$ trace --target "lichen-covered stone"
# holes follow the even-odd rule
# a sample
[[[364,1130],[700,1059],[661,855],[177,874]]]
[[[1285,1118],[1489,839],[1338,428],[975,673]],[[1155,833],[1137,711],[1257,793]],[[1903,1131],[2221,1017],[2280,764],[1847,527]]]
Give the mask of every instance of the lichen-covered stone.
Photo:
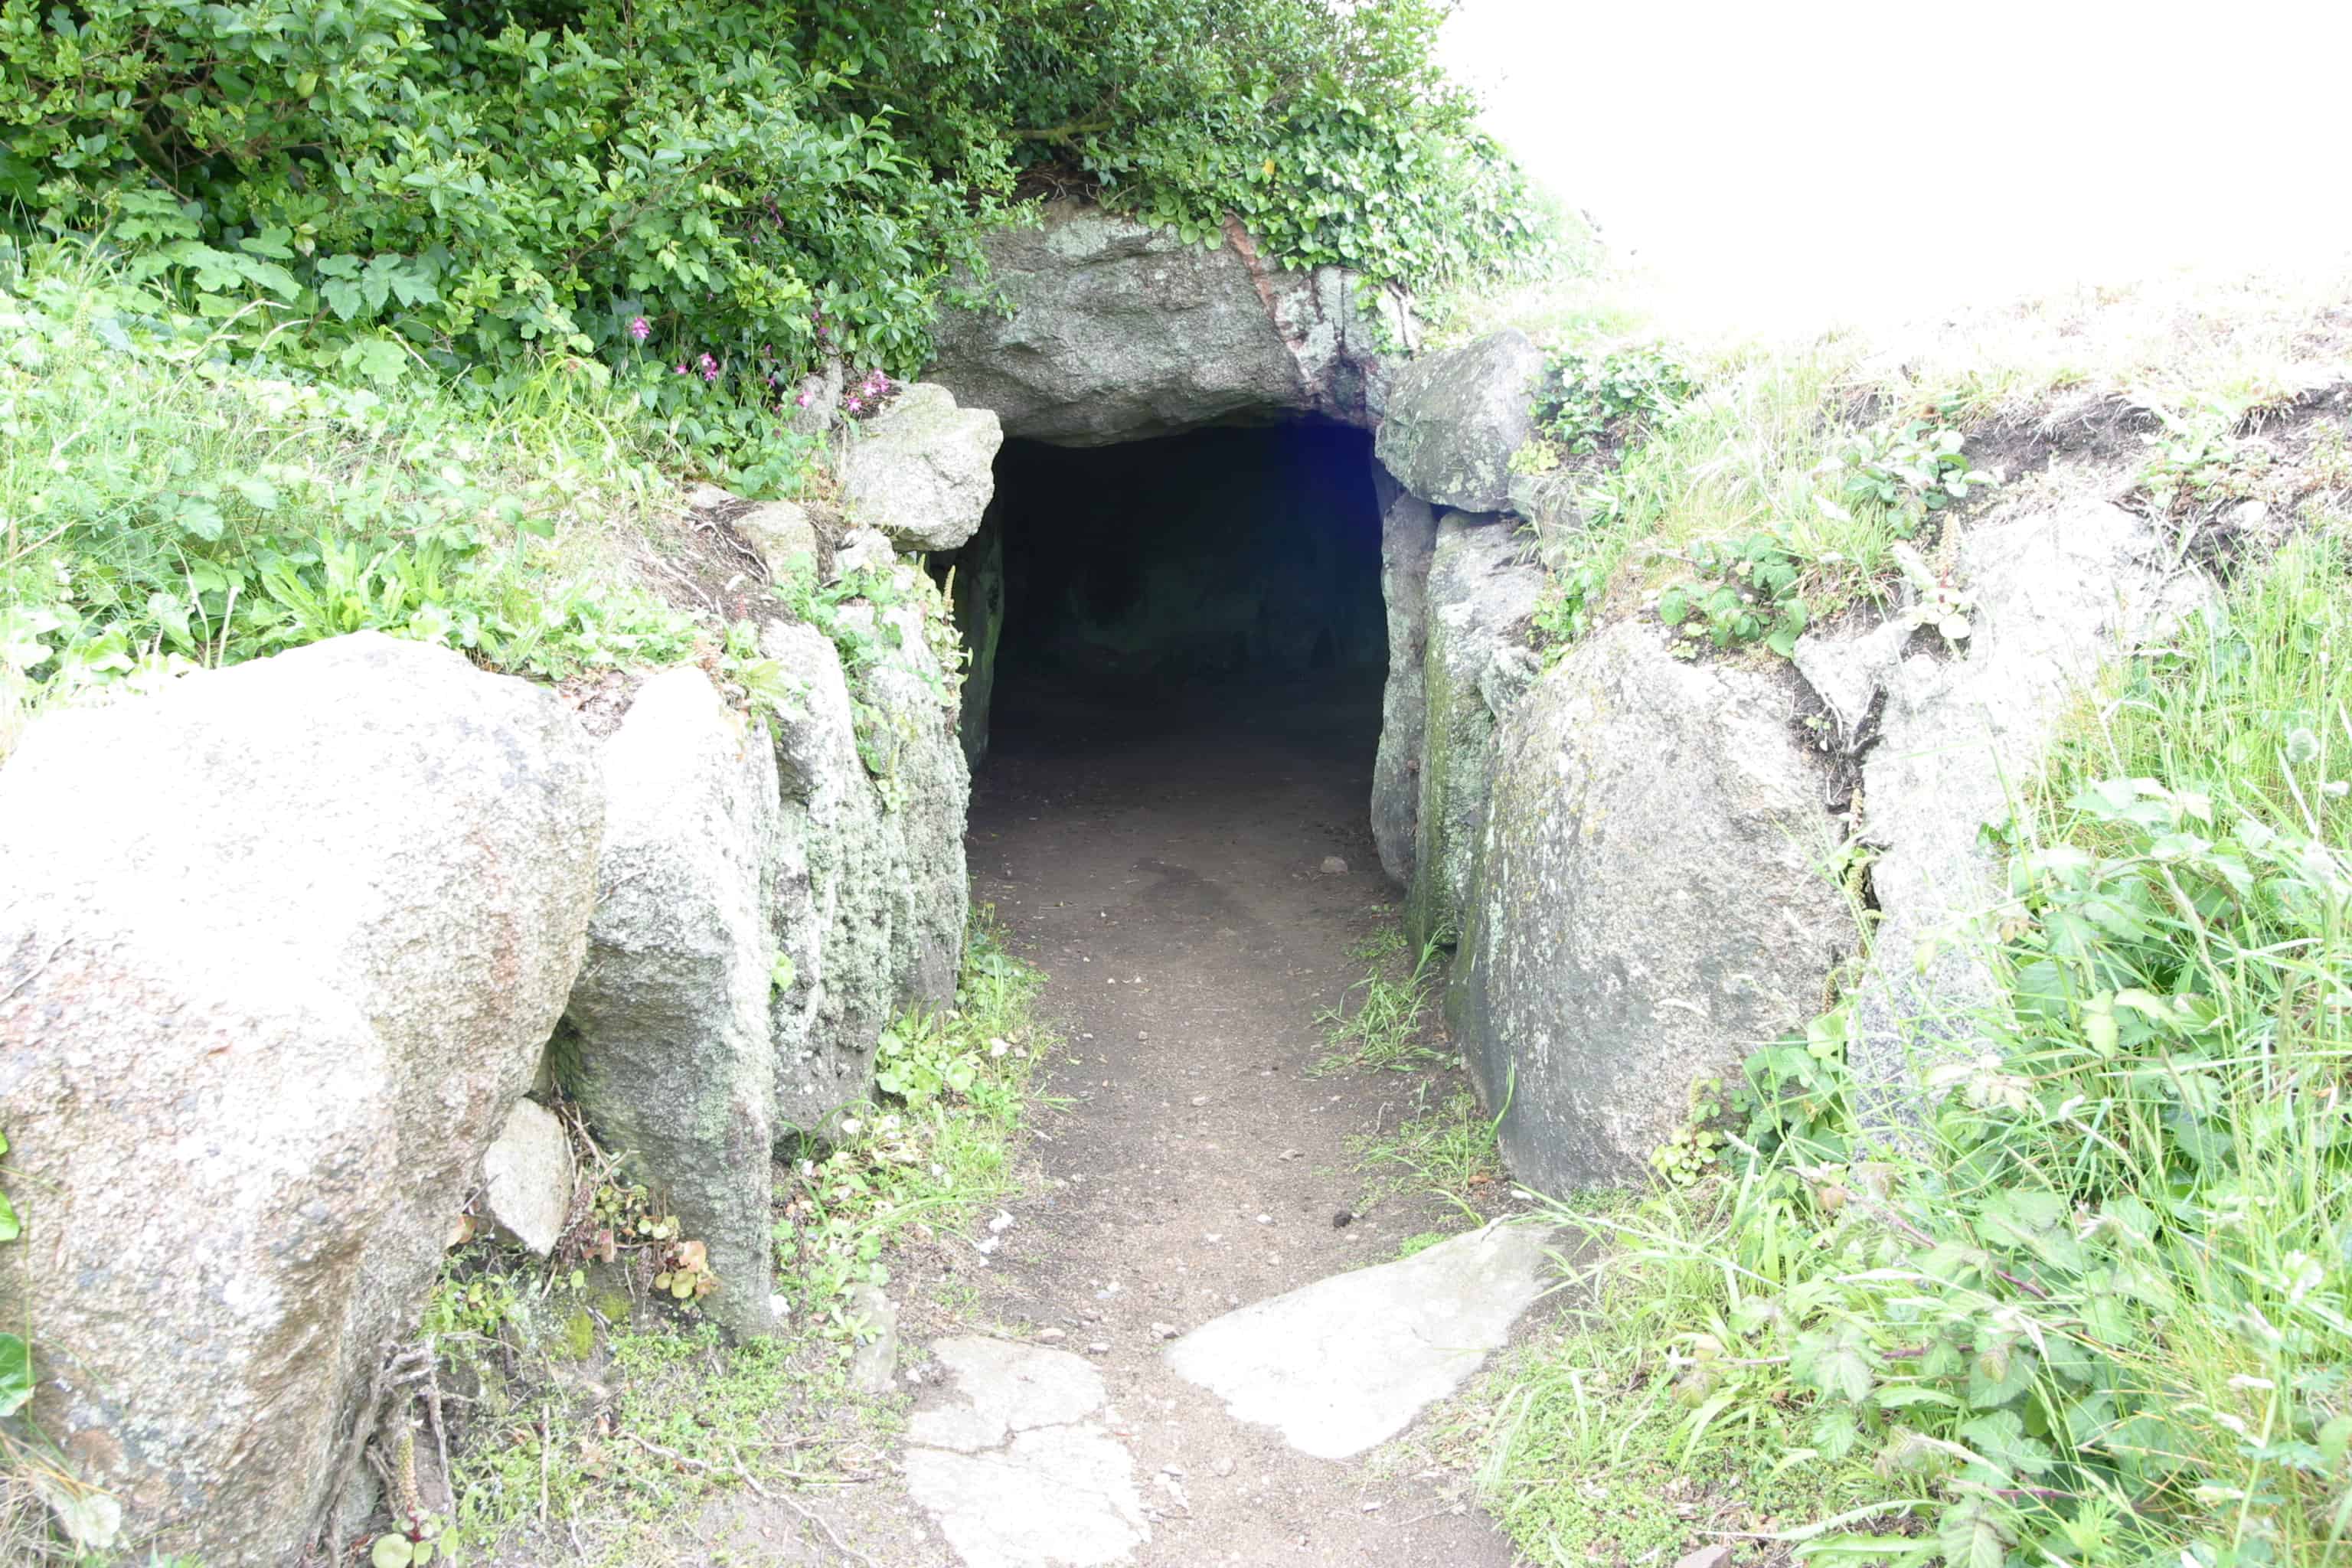
[[[1851,1050],[1864,1119],[1890,1130],[1916,1120],[1926,1101],[1918,1079],[1928,1067],[1990,1046],[1983,1020],[2000,997],[1988,958],[1993,940],[1989,920],[2007,903],[2003,864],[1980,830],[2010,814],[2015,790],[2037,773],[2067,707],[2095,687],[2105,665],[2170,628],[2210,587],[2198,573],[2173,571],[2167,548],[2148,523],[2106,502],[2090,501],[2053,510],[2030,502],[1969,530],[1959,548],[1960,581],[1971,596],[1971,635],[1960,658],[1915,651],[1898,623],[1853,639],[1803,638],[1797,662],[1850,730],[1882,692],[1877,735],[1863,763],[1864,837],[1874,847],[1873,889],[1881,910],[1870,969],[1857,991]]]
[[[793,500],[781,500],[758,503],[732,517],[732,526],[760,556],[772,580],[781,583],[803,573],[813,576],[821,554],[820,534],[807,510]]]
[[[1007,435],[1083,447],[1177,433],[1243,416],[1264,418],[1311,413],[1369,427],[1381,408],[1383,382],[1412,331],[1402,310],[1389,304],[1384,319],[1365,312],[1353,275],[1335,267],[1295,271],[1260,258],[1245,237],[1209,248],[1096,207],[1063,202],[1049,205],[1039,226],[1000,230],[988,239],[992,285],[1001,289],[1013,310],[945,311],[936,328],[937,355],[927,375],[952,389],[964,404],[995,410]]]
[[[1401,484],[1433,505],[1475,512],[1500,512],[1512,505],[1511,456],[1533,435],[1532,402],[1544,364],[1544,353],[1513,328],[1412,362],[1396,378],[1374,440],[1377,458]]]
[[[1424,709],[1406,923],[1414,943],[1453,940],[1466,910],[1494,757],[1496,725],[1517,703],[1538,668],[1525,634],[1543,585],[1540,571],[1528,557],[1511,525],[1498,519],[1450,513],[1439,521],[1427,580],[1422,692]]]
[[[1856,945],[1852,919],[1826,868],[1832,841],[1816,763],[1792,735],[1793,687],[1783,674],[1675,659],[1654,626],[1627,621],[1596,633],[1545,674],[1501,727],[1469,918],[1446,1006],[1516,1177],[1543,1191],[1628,1179],[1688,1115],[1694,1080],[1732,1073],[1748,1052],[1820,1012],[1832,968]]]
[[[1387,616],[1389,670],[1383,691],[1382,715],[1370,800],[1370,824],[1381,868],[1402,888],[1412,885],[1417,858],[1416,831],[1426,712],[1425,673],[1428,583],[1436,540],[1436,518],[1427,503],[1402,488],[1375,463],[1375,493],[1381,509],[1381,590]]]
[[[874,1053],[882,1029],[900,1008],[952,1001],[968,902],[962,839],[970,778],[956,732],[954,686],[930,638],[938,593],[919,571],[902,563],[886,567],[887,605],[855,602],[838,612],[840,632],[869,653],[854,696],[835,646],[811,626],[774,624],[762,635],[761,652],[778,661],[796,697],[774,721],[784,820],[771,908],[790,981],[777,989],[771,1009],[780,1129],[811,1129],[871,1093]]]
[[[122,1502],[131,1539],[223,1568],[278,1568],[324,1523],[350,1433],[384,1350],[413,1324],[483,1154],[527,1084],[580,966],[593,901],[603,802],[593,748],[553,693],[419,643],[362,633],[179,682],[159,696],[40,720],[0,773],[0,1096],[24,1239],[0,1250],[0,1321],[30,1337],[41,1382],[30,1413],[90,1480]]]
[[[558,1077],[607,1150],[626,1154],[657,1205],[678,1217],[684,1237],[702,1241],[719,1288],[702,1301],[704,1312],[740,1335],[772,1331],[771,1152],[774,1137],[774,1080],[769,1009],[776,972],[771,889],[781,824],[776,757],[763,727],[730,710],[700,668],[682,666],[648,679],[601,754],[608,802],[595,915],[586,961],[572,990],[558,1052]]]
[[[859,524],[879,530],[900,548],[919,552],[949,551],[961,546],[978,528],[993,489],[993,460],[1003,437],[996,413],[985,407],[959,408],[954,395],[941,385],[919,382],[906,386],[882,414],[842,427],[835,443],[834,466],[849,514]]]

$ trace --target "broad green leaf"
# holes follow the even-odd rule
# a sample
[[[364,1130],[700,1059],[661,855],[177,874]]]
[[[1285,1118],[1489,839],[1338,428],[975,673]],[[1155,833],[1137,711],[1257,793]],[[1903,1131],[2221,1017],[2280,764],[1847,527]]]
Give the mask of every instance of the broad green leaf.
[[[1948,1568],[2003,1568],[2010,1538],[1991,1506],[1981,1499],[1969,1498],[1946,1510],[1937,1521],[1936,1537]]]
[[[9,1333],[0,1333],[0,1419],[12,1415],[32,1398],[35,1386],[29,1347],[23,1337]]]

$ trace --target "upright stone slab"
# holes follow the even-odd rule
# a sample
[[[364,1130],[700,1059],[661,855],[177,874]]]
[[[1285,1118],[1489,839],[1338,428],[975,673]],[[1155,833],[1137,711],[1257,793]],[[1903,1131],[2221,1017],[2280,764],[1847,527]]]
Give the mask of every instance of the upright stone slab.
[[[1440,521],[1427,584],[1426,637],[1422,689],[1425,712],[1419,760],[1414,848],[1405,921],[1413,942],[1452,941],[1458,932],[1471,895],[1474,865],[1493,766],[1496,723],[1515,707],[1539,667],[1525,636],[1542,588],[1542,575],[1506,520],[1450,513]]]
[[[796,696],[773,720],[782,802],[782,840],[772,903],[772,923],[791,971],[771,999],[777,1133],[818,1128],[840,1107],[863,1099],[871,1084],[874,1047],[889,1013],[890,889],[880,801],[863,771],[846,682],[833,644],[813,626],[772,625],[762,634],[761,653],[780,663]]]
[[[552,693],[421,644],[364,633],[180,681],[160,695],[38,721],[0,774],[0,1104],[23,1239],[0,1249],[0,1321],[30,1338],[40,1384],[30,1413],[83,1477],[124,1505],[127,1538],[221,1568],[280,1568],[313,1538],[380,1360],[415,1321],[460,1204],[479,1180],[483,1152],[526,1087],[580,964],[593,901],[603,804],[593,748]]]
[[[601,754],[609,805],[587,961],[572,990],[558,1055],[558,1077],[608,1151],[626,1152],[657,1201],[677,1215],[684,1237],[702,1241],[719,1288],[701,1303],[707,1314],[740,1336],[772,1331],[772,1149],[775,1091],[769,1007],[778,973],[770,916],[781,806],[774,752],[763,726],[729,710],[699,668],[666,670],[646,682]]]
[[[1381,509],[1381,587],[1387,619],[1389,662],[1370,803],[1370,824],[1382,869],[1401,888],[1412,884],[1417,858],[1416,829],[1426,720],[1425,672],[1428,585],[1436,537],[1436,516],[1425,501],[1405,490],[1376,463],[1373,467],[1376,498]]]
[[[962,840],[969,780],[954,725],[955,690],[927,631],[931,617],[945,615],[928,580],[878,542],[873,569],[889,574],[891,605],[851,604],[838,613],[843,635],[858,637],[876,657],[861,672],[855,701],[835,646],[812,626],[772,625],[761,644],[797,695],[774,721],[783,802],[783,831],[772,904],[780,947],[793,968],[771,1005],[779,1131],[814,1129],[871,1093],[875,1048],[893,1014],[910,1005],[943,1006],[953,999],[969,898]]]
[[[1855,1038],[1848,1055],[1861,1081],[1864,1119],[1888,1130],[1916,1121],[1926,1102],[1918,1078],[1937,1063],[1990,1047],[1984,1017],[2001,999],[1989,963],[2007,891],[2003,859],[1983,843],[1981,828],[2009,816],[2017,792],[2035,777],[2067,708],[2094,689],[2105,665],[2175,626],[2182,613],[2209,597],[2210,585],[2197,573],[2173,571],[2166,544],[2144,521],[2102,501],[2051,509],[2028,502],[1967,531],[1960,548],[1960,580],[1972,597],[1971,633],[1961,657],[1946,657],[1892,628],[1849,639],[1804,638],[1797,662],[1835,711],[1853,724],[1882,692],[1878,732],[1863,765],[1864,836],[1876,848],[1872,882],[1882,914],[1874,938],[1872,964],[1856,996]]]
[[[1548,1193],[1637,1177],[1649,1153],[1687,1120],[1694,1080],[1731,1073],[1748,1052],[1819,1013],[1832,968],[1856,945],[1853,921],[1827,867],[1832,842],[1817,764],[1793,736],[1794,684],[1784,673],[1675,659],[1654,625],[1627,621],[1594,633],[1546,674],[1501,728],[1463,946],[1447,999],[1449,1015],[1517,1178]]]
[[[969,768],[977,769],[988,751],[996,657],[1005,618],[1004,532],[1000,507],[992,507],[976,534],[957,555],[952,584],[952,609],[959,637],[967,654],[958,718],[958,736]]]

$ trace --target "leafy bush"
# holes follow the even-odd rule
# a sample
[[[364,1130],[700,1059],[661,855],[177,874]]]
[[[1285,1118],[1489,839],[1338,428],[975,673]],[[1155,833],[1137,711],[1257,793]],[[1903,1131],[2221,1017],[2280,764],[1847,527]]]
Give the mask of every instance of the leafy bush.
[[[1874,507],[1892,520],[1898,537],[1910,538],[1926,514],[1941,510],[1997,481],[1991,473],[1971,468],[1963,454],[1965,437],[1961,431],[1915,419],[1899,426],[1881,423],[1850,436],[1821,471],[1840,481],[1847,507],[1858,503]],[[1845,507],[1824,497],[1820,503],[1833,515],[1844,514]]]
[[[1539,258],[1546,241],[1515,172],[1431,59],[1443,5],[1419,0],[1000,0],[948,7],[906,0],[733,5],[706,0],[542,7],[495,0],[343,0],[324,8],[290,0],[100,0],[69,8],[0,0],[0,195],[55,232],[106,230],[150,274],[171,277],[250,349],[302,367],[392,381],[415,363],[502,395],[551,354],[592,356],[652,418],[694,447],[729,451],[780,484],[776,413],[798,376],[828,357],[905,372],[922,364],[939,298],[971,299],[957,269],[981,270],[980,235],[1006,217],[1024,174],[1066,174],[1128,209],[1213,244],[1231,213],[1279,260],[1345,263],[1408,285]]]
[[[1533,413],[1538,432],[1575,455],[1596,453],[1605,447],[1629,445],[1647,426],[1660,422],[1696,394],[1698,387],[1690,369],[1664,344],[1645,344],[1602,352],[1570,350],[1552,353],[1538,390]]]

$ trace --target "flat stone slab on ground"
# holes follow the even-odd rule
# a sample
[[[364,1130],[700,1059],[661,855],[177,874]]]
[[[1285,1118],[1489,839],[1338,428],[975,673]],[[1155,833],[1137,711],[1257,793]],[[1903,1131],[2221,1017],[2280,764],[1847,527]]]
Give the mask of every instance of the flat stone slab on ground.
[[[1338,1275],[1218,1317],[1174,1342],[1165,1353],[1174,1372],[1222,1397],[1234,1419],[1275,1427],[1293,1447],[1315,1457],[1337,1460],[1362,1452],[1402,1430],[1427,1404],[1457,1389],[1505,1340],[1515,1321],[1552,1283],[1546,1227],[1496,1223],[1440,1244],[1407,1258]]]
[[[905,1469],[909,1489],[969,1568],[1083,1568],[1125,1561],[1150,1535],[1128,1450],[1094,1417],[1104,1413],[1108,1398],[1098,1372],[1081,1356],[976,1335],[936,1342],[930,1349],[954,1379],[955,1397],[916,1413],[909,1425]]]

